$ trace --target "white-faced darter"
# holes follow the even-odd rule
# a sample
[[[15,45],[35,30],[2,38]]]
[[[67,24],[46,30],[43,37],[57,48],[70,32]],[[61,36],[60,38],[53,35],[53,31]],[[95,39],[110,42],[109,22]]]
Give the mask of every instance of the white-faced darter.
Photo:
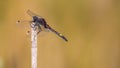
[[[30,26],[33,28],[36,27],[38,28],[34,30],[37,30],[37,34],[38,34],[42,31],[46,29],[47,30],[48,30],[54,33],[64,40],[65,41],[67,42],[68,41],[66,37],[52,28],[48,25],[44,18],[36,14],[29,10],[27,11],[28,15],[30,15],[31,16],[33,20],[32,21],[28,21],[31,23],[29,24],[34,23],[34,27]],[[19,19],[18,23],[21,22]],[[44,29],[42,29],[43,27]],[[28,30],[28,32],[29,32],[29,31]]]

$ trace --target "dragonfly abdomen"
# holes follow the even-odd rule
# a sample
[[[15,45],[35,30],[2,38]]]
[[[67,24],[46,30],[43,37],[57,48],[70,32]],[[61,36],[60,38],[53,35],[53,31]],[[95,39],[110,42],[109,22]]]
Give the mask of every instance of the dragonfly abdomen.
[[[60,33],[51,28],[48,24],[47,27],[47,28],[51,31],[56,34],[63,39],[63,40],[68,41],[66,37]]]

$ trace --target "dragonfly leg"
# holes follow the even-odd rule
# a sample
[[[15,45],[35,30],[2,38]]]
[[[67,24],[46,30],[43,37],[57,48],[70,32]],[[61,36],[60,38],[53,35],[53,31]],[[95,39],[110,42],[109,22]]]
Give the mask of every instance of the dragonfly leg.
[[[31,22],[30,27],[34,28],[35,27],[34,24],[33,25]]]
[[[36,32],[37,26],[37,25],[33,23],[30,24],[31,28],[33,28]]]
[[[38,31],[37,34],[38,34],[42,31]]]
[[[38,30],[37,34],[39,34],[42,30],[39,24],[38,26]]]

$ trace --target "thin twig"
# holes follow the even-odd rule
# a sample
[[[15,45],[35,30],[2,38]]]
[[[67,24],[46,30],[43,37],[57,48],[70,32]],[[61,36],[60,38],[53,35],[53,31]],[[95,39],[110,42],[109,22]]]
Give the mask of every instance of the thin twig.
[[[32,64],[31,68],[37,68],[37,33],[35,29],[37,28],[35,27],[34,23],[35,22],[31,23],[31,40],[32,44],[31,51],[31,66]]]

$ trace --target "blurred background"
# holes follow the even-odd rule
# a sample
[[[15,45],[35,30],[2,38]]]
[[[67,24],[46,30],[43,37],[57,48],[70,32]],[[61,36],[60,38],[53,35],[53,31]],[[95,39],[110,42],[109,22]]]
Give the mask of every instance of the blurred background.
[[[35,13],[45,18],[48,24],[53,27],[53,28],[67,37],[69,41],[67,42],[66,42],[51,32],[45,35],[38,38],[38,68],[120,68],[120,1],[118,0],[0,0],[0,68],[31,68],[31,44],[30,39],[31,38],[26,35],[26,30],[22,28],[19,28],[16,24],[17,20],[23,19],[24,20],[31,20],[31,17],[25,12],[29,9]]]

